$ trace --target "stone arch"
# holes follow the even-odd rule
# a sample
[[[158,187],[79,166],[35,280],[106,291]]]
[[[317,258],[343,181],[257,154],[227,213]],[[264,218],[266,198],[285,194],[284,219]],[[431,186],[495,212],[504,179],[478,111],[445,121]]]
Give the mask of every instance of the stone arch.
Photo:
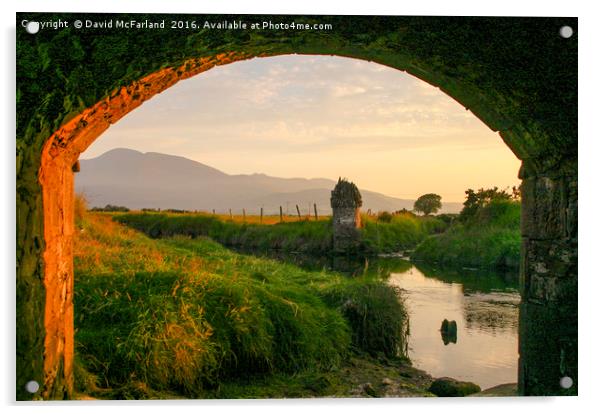
[[[104,130],[148,99],[184,79],[214,67],[244,59],[295,53],[336,55],[377,62],[414,75],[449,94],[494,130],[523,162],[520,175],[523,180],[522,246],[521,281],[523,302],[521,306],[519,387],[524,394],[557,394],[563,392],[558,385],[559,375],[571,375],[576,381],[576,260],[577,191],[576,152],[576,38],[568,42],[558,36],[558,28],[568,19],[522,19],[386,17],[325,17],[336,28],[328,36],[318,32],[248,35],[244,32],[203,38],[195,32],[186,35],[161,32],[164,38],[108,34],[116,51],[126,47],[133,60],[127,64],[114,60],[116,66],[128,69],[112,72],[101,60],[112,54],[101,46],[88,47],[85,32],[62,32],[38,40],[18,32],[18,72],[28,79],[18,79],[17,160],[17,398],[28,399],[23,387],[31,378],[42,384],[41,398],[68,398],[72,394],[73,326],[73,272],[72,255],[73,213],[73,165],[80,155]],[[44,56],[38,74],[27,66],[32,55]],[[261,21],[271,16],[244,16],[249,20]],[[297,21],[316,22],[316,18],[296,16]],[[18,21],[36,16],[17,15]],[[567,21],[576,29],[576,18]],[[552,332],[545,327],[551,324],[557,328]],[[39,85],[33,89],[26,81]],[[90,90],[77,88],[89,84]]]

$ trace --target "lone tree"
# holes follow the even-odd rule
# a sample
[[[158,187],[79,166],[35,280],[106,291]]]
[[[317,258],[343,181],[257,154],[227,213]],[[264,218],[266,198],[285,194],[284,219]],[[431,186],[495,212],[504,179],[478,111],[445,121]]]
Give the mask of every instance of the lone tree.
[[[428,193],[430,194],[425,194],[419,197],[414,204],[414,210],[418,212],[422,212],[425,216],[437,212],[442,207],[441,200],[441,196],[433,193]]]

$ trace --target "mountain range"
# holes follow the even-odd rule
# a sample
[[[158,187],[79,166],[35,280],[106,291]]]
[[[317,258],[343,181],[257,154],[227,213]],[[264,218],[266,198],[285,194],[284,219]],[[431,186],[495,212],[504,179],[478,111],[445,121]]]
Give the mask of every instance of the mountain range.
[[[234,214],[242,214],[242,208],[246,209],[247,214],[258,214],[260,207],[264,207],[264,214],[277,214],[281,205],[285,213],[296,214],[295,205],[299,205],[302,214],[307,214],[310,207],[313,215],[313,202],[317,205],[318,213],[322,215],[331,214],[330,193],[337,181],[324,178],[284,178],[272,177],[264,174],[230,175],[207,165],[183,157],[151,152],[144,153],[129,149],[118,148],[109,151],[95,158],[80,160],[80,172],[75,175],[75,192],[84,193],[91,207],[102,207],[108,204],[125,206],[131,209],[152,208],[209,211],[225,214],[230,208]],[[405,208],[411,210],[415,200],[391,197],[375,192],[360,189],[363,201],[362,211],[395,211]],[[454,213],[460,211],[462,203],[443,203],[442,212]]]

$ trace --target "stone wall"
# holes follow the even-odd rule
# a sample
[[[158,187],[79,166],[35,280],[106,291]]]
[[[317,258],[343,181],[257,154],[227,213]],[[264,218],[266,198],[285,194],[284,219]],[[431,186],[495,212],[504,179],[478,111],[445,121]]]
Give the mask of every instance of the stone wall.
[[[522,208],[521,227],[523,239],[521,257],[521,285],[520,332],[519,390],[522,394],[537,395],[575,395],[578,389],[577,372],[577,332],[578,318],[577,295],[578,280],[577,267],[577,160],[567,160],[562,167],[547,173],[536,173],[524,164],[521,172],[522,184]],[[575,383],[570,390],[560,387],[560,378],[569,376]]]
[[[333,250],[338,253],[351,252],[358,247],[360,239],[360,234],[359,230],[360,224],[359,219],[359,208],[351,207],[335,207],[333,210]]]

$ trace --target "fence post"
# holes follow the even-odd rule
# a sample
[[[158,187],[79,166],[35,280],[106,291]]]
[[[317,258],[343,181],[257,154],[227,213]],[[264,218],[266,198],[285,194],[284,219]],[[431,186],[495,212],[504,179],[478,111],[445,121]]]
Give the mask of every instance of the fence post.
[[[283,210],[281,205],[280,207],[280,221],[282,224],[283,220]]]
[[[296,208],[298,215],[299,221],[301,218],[300,210],[298,204],[296,204]]]
[[[317,206],[315,202],[313,205],[314,206],[314,210],[315,220],[318,221],[318,217]]]
[[[243,223],[247,222],[246,221],[246,212],[244,208],[242,209],[243,215]]]
[[[260,214],[260,224],[262,224],[263,220],[263,207],[261,207]]]
[[[231,207],[229,210],[230,220],[232,220],[233,219]]]

